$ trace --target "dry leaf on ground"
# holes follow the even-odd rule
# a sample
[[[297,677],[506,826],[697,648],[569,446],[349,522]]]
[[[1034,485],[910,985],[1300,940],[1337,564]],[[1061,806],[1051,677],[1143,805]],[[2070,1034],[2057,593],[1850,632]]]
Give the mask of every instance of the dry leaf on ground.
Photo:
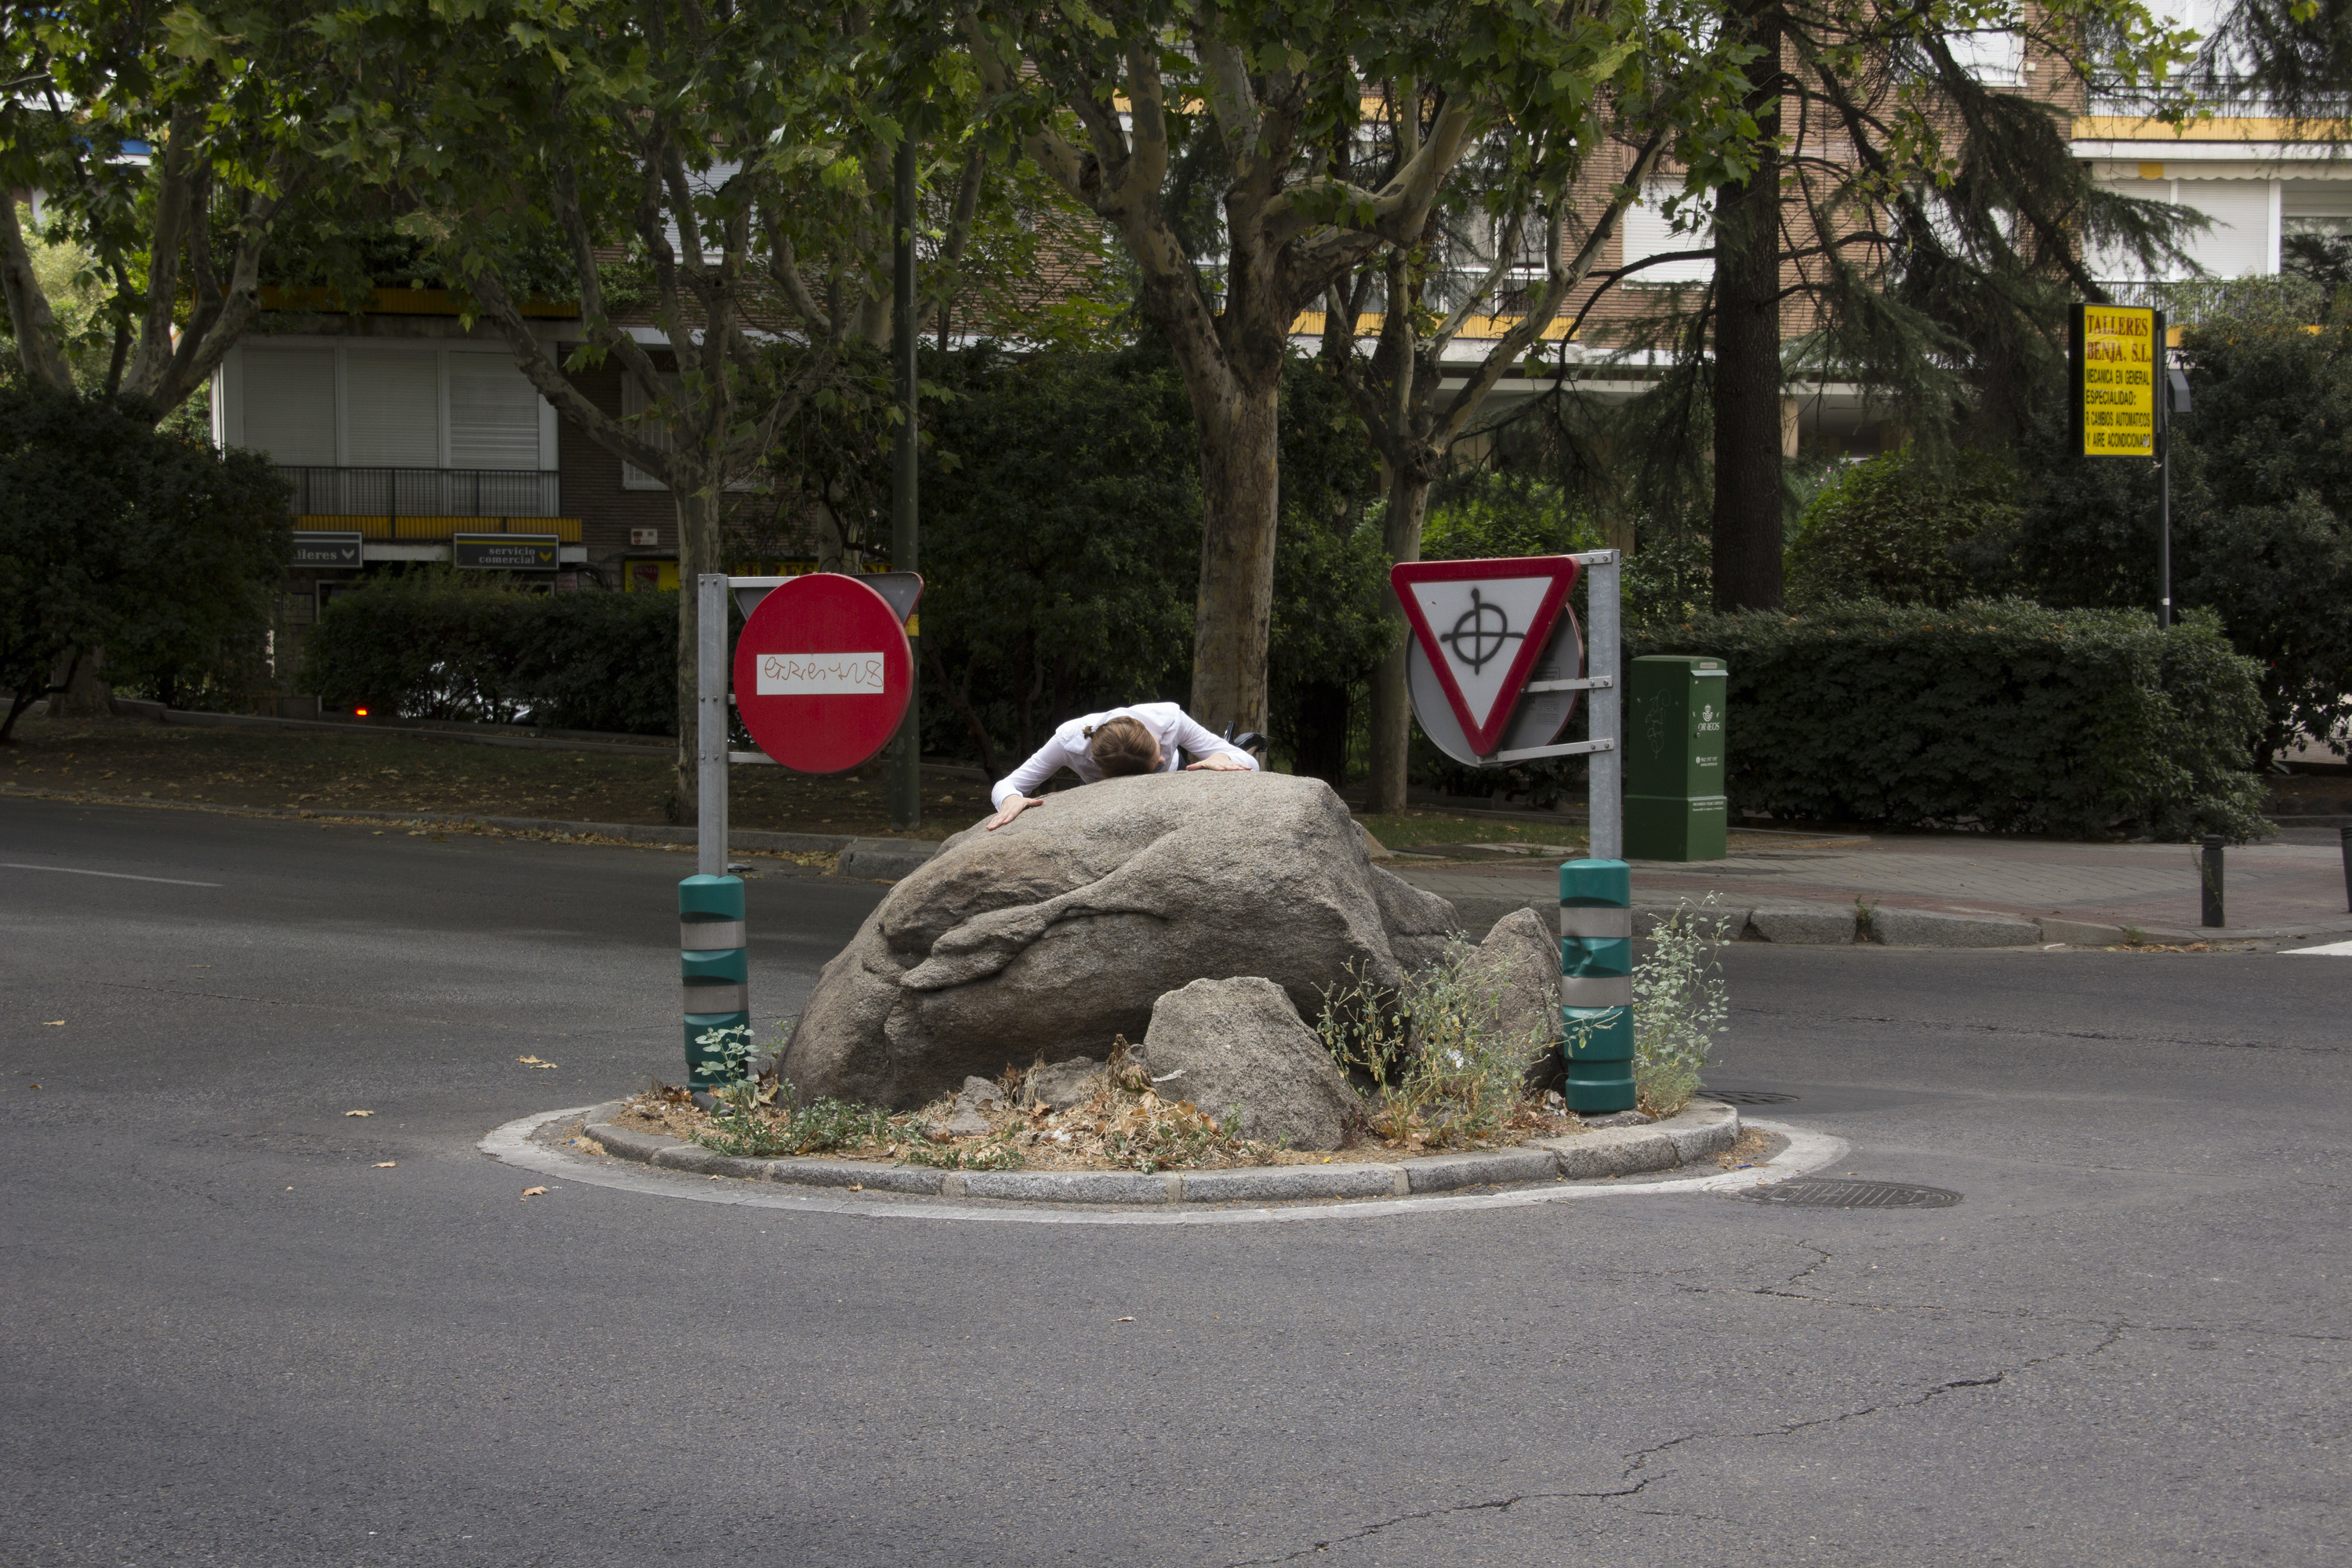
[[[375,1113],[370,1110],[351,1110],[343,1113],[346,1118],[362,1118],[371,1116]]]
[[[541,1058],[532,1054],[517,1058],[519,1062],[528,1067],[551,1068],[557,1068],[560,1064]]]
[[[381,1169],[396,1168],[397,1162],[381,1162],[375,1163],[373,1168]]]
[[[546,1194],[551,1190],[544,1185],[528,1187],[522,1191],[521,1197],[526,1200],[531,1196]]]

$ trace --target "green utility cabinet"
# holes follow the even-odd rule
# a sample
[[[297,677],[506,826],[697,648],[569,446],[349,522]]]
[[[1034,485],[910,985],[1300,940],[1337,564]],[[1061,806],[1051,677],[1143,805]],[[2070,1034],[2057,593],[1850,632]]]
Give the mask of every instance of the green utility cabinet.
[[[1720,659],[1691,656],[1646,656],[1631,660],[1623,773],[1624,854],[1628,859],[1691,861],[1722,859],[1727,850],[1727,806],[1724,781],[1727,671]]]

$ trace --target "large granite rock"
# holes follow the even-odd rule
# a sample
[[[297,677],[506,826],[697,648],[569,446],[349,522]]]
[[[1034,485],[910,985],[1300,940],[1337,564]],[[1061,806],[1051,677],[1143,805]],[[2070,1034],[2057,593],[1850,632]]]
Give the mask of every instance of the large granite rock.
[[[1441,952],[1452,906],[1371,865],[1363,837],[1338,797],[1321,781],[1279,774],[1198,772],[1120,778],[1056,794],[994,834],[974,827],[948,839],[938,855],[900,881],[845,949],[823,970],[780,1064],[800,1093],[911,1108],[1007,1065],[1108,1055],[1115,1035],[1141,1039],[1159,997],[1196,979],[1265,976],[1307,1017],[1318,1013],[1323,988],[1346,984],[1349,964],[1384,986]]]
[[[1356,1099],[1343,1075],[1281,987],[1263,977],[1198,980],[1158,998],[1144,1041],[1144,1060],[1157,1091],[1165,1099],[1187,1100],[1221,1121],[1237,1113],[1243,1136],[1302,1150],[1339,1149]]]
[[[1564,1064],[1557,1048],[1561,1034],[1559,942],[1552,928],[1534,910],[1522,908],[1497,921],[1465,968],[1475,984],[1492,990],[1496,1005],[1493,1027],[1506,1038],[1528,1041],[1528,1082],[1535,1089],[1551,1088],[1564,1078]]]

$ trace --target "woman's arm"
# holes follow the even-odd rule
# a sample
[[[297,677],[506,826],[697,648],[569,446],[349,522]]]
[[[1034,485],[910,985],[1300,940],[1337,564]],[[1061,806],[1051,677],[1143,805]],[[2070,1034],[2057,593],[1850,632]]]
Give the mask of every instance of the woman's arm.
[[[1069,761],[1066,749],[1056,735],[991,790],[992,804],[998,808],[996,816],[986,825],[990,831],[1013,821],[1026,806],[1039,803],[1039,799],[1032,795]]]
[[[1174,731],[1175,744],[1196,759],[1189,767],[1214,771],[1256,771],[1258,766],[1255,758],[1217,736],[1189,715],[1180,713]]]

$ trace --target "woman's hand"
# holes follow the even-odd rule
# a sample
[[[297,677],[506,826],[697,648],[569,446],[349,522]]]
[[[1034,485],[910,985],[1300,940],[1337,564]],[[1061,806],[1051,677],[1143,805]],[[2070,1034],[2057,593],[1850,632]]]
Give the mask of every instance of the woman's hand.
[[[1210,754],[1200,761],[1188,764],[1186,771],[1255,771],[1247,763],[1240,761],[1226,753],[1219,752]]]
[[[1024,809],[1043,803],[1043,797],[1025,797],[1017,795],[1009,799],[995,816],[984,825],[987,831],[993,831],[1014,821]]]

